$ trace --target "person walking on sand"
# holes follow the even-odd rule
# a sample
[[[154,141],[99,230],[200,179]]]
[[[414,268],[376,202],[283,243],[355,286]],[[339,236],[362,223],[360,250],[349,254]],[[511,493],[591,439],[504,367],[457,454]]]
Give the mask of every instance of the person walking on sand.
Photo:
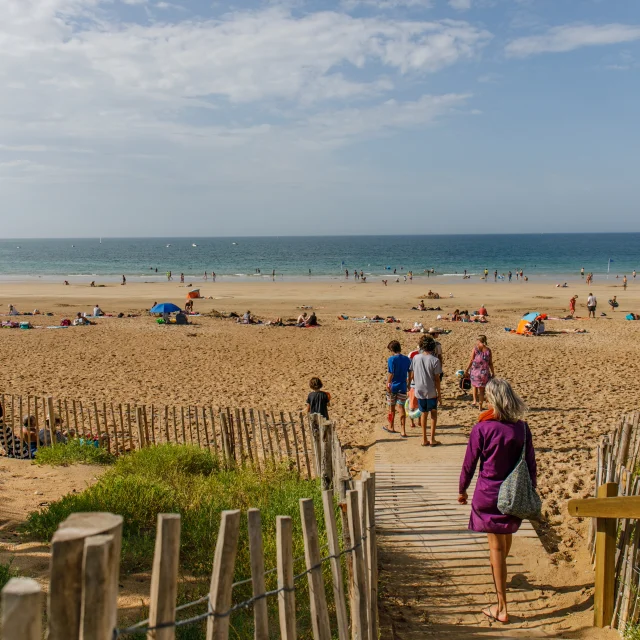
[[[480,415],[478,423],[472,428],[460,476],[458,503],[467,504],[469,487],[480,460],[480,469],[472,501],[470,518],[468,527],[470,531],[486,533],[490,552],[490,564],[498,603],[485,608],[482,612],[491,622],[509,623],[507,599],[507,560],[511,547],[513,534],[519,529],[522,521],[514,516],[501,514],[497,506],[500,487],[516,466],[524,451],[524,455],[533,487],[537,485],[537,468],[531,432],[523,418],[527,408],[506,380],[492,379],[487,386],[487,398],[491,408]]]
[[[627,276],[625,275],[624,274],[623,281],[623,288],[626,292],[628,282],[627,280]]]
[[[576,302],[578,297],[579,296],[575,295],[570,299],[569,304],[569,314],[573,319],[576,309]]]
[[[633,279],[636,279],[636,270],[633,270],[632,277],[633,275]]]
[[[310,414],[321,414],[325,420],[329,420],[328,408],[330,404],[331,398],[330,394],[322,390],[323,384],[320,378],[316,377],[312,377],[310,381],[310,387],[312,391],[309,393],[306,404],[306,411]]]
[[[434,447],[440,444],[436,439],[437,415],[437,407],[441,400],[441,388],[440,375],[443,371],[439,360],[434,354],[437,345],[430,335],[422,335],[419,342],[420,351],[411,361],[411,366],[409,371],[408,386],[414,381],[415,395],[421,412],[420,419],[422,430],[422,446],[430,446]],[[431,420],[430,441],[427,437],[427,419],[430,415]]]
[[[470,360],[465,372],[465,375],[470,377],[473,393],[473,399],[472,406],[477,407],[482,411],[485,398],[485,388],[490,379],[495,376],[491,349],[487,345],[487,339],[485,335],[478,335],[477,342],[472,352]]]
[[[584,267],[581,267],[580,274],[581,272],[581,277],[584,278],[585,276],[585,272]]]
[[[596,318],[596,313],[597,301],[596,297],[590,292],[587,300],[588,318]]]
[[[385,430],[391,433],[395,433],[395,416],[397,407],[400,418],[400,435],[406,438],[406,416],[404,407],[407,399],[407,385],[408,375],[411,363],[410,358],[401,353],[401,345],[396,339],[389,343],[387,348],[393,354],[388,358],[387,367],[388,375],[386,384],[387,392],[387,403],[389,407],[388,421],[389,425]]]
[[[180,276],[180,281],[183,285],[184,283],[184,273],[181,273]]]
[[[127,283],[127,281],[125,276],[123,273],[122,278],[121,286],[122,285],[126,285]]]
[[[212,271],[211,275],[212,279],[212,282],[215,283],[216,281],[216,275],[215,271]]]

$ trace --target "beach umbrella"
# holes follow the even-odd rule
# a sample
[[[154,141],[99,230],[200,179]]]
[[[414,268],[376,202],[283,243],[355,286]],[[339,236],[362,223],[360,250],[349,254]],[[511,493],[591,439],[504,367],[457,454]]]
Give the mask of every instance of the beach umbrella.
[[[178,306],[174,304],[169,302],[161,303],[156,305],[150,309],[150,313],[158,314],[171,313],[177,312],[181,310]]]
[[[540,312],[534,312],[524,315],[522,319],[531,322],[535,321],[537,317],[541,316]]]

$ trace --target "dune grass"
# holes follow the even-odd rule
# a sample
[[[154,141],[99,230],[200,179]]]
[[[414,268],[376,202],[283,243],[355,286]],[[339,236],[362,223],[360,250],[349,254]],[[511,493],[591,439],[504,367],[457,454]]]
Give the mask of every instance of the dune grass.
[[[239,581],[250,577],[246,511],[252,507],[261,509],[266,569],[276,567],[276,545],[275,524],[277,515],[292,516],[294,532],[294,558],[302,557],[304,553],[299,511],[299,499],[310,498],[314,501],[320,532],[320,545],[326,542],[320,486],[316,481],[302,480],[286,467],[275,467],[259,472],[250,468],[224,469],[214,454],[196,447],[165,445],[142,450],[121,458],[95,484],[79,494],[71,494],[30,515],[25,526],[27,533],[41,540],[50,540],[58,525],[74,511],[106,511],[122,515],[124,519],[122,561],[121,570],[126,573],[150,571],[152,564],[157,513],[180,513],[182,522],[180,571],[191,580],[181,582],[179,600],[186,603],[206,593],[222,510],[239,509],[243,512],[234,580]],[[299,615],[300,638],[310,637],[307,582],[306,578],[299,581],[296,595]],[[234,638],[253,638],[252,608],[233,614]],[[183,640],[195,640],[203,636],[203,626],[181,628],[177,636]],[[234,603],[251,597],[251,584],[234,589]],[[277,599],[271,598],[270,609],[274,631],[277,627]],[[267,590],[277,588],[276,572],[267,575]],[[298,561],[293,568],[296,574],[304,570],[304,562]],[[327,578],[331,573],[327,563],[325,569]],[[187,614],[201,613],[197,609]]]
[[[0,589],[1,591],[10,579],[17,576],[17,572],[12,569],[12,562],[10,561],[7,563],[0,563]]]
[[[53,447],[43,447],[39,449],[34,462],[39,465],[62,466],[68,466],[74,464],[101,465],[106,465],[113,464],[116,458],[103,448],[96,447],[90,444],[81,443],[79,439],[72,439],[67,443],[60,443]]]

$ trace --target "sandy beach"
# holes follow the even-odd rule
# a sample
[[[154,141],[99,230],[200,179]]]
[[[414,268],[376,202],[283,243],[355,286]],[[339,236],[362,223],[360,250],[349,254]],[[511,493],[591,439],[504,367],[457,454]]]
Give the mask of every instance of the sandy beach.
[[[625,321],[626,312],[640,312],[640,284],[632,280],[626,293],[620,280],[599,281],[588,288],[584,281],[562,290],[547,282],[445,282],[438,278],[416,278],[412,283],[324,282],[193,283],[207,299],[195,301],[195,310],[203,314],[190,327],[158,326],[145,311],[156,301],[184,302],[187,287],[175,283],[112,285],[93,289],[87,285],[0,284],[0,310],[5,312],[9,303],[21,310],[51,312],[55,315],[30,318],[34,325],[49,326],[99,304],[105,313],[139,314],[136,318],[101,318],[95,326],[64,329],[0,330],[0,348],[3,359],[0,392],[23,394],[47,394],[70,399],[177,404],[204,403],[298,410],[303,408],[311,375],[320,375],[333,399],[331,411],[355,468],[373,467],[376,440],[382,438],[385,421],[384,384],[387,342],[399,338],[405,353],[415,348],[418,336],[402,332],[417,321],[452,331],[441,338],[445,359],[444,408],[438,420],[443,427],[461,427],[466,434],[478,416],[468,400],[460,399],[455,372],[466,365],[477,334],[486,334],[494,356],[496,375],[508,378],[530,406],[529,420],[538,457],[540,490],[548,525],[542,529],[543,541],[553,563],[585,563],[584,544],[586,524],[567,517],[565,503],[568,498],[587,496],[592,491],[593,449],[599,435],[611,429],[622,413],[637,409],[637,382],[640,371],[640,322]],[[247,309],[262,319],[296,318],[302,305],[314,306],[322,327],[314,329],[238,325],[234,320],[215,317],[212,311],[243,314]],[[527,311],[547,312],[551,318],[565,317],[571,295],[579,294],[576,320],[548,320],[546,336],[524,337],[505,332]],[[485,304],[490,319],[486,325],[437,321],[437,316],[457,309],[476,309]],[[398,448],[399,460],[423,461],[416,431],[403,448]],[[430,289],[440,292],[441,300],[425,300],[426,306],[441,306],[444,311],[410,311]],[[585,304],[589,290],[596,294],[603,317],[588,321]],[[375,315],[399,317],[400,324],[373,324],[354,322],[353,317]],[[621,306],[612,314],[606,300],[617,294]],[[585,328],[588,333],[561,333]]]

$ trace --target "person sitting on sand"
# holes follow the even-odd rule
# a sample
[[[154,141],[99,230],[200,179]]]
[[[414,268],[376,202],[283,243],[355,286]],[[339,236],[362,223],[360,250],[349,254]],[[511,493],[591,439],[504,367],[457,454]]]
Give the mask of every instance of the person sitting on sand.
[[[69,281],[65,280],[64,283],[65,286],[69,286]]]
[[[82,326],[91,324],[90,321],[79,312],[78,312],[75,319],[73,321],[73,326]]]
[[[308,313],[304,312],[303,313],[299,315],[296,321],[296,326],[300,327],[304,327],[306,325],[307,319],[307,314]]]
[[[176,315],[175,319],[177,325],[188,325],[189,323],[188,319],[184,312],[183,311],[179,311]]]
[[[90,286],[90,287],[94,287],[96,286],[95,281],[91,281]]]
[[[193,313],[193,304],[194,304],[192,299],[190,299],[185,302],[184,311],[187,313]]]
[[[323,384],[320,378],[316,377],[312,377],[310,383],[311,393],[309,393],[306,404],[306,411],[310,414],[320,414],[325,420],[329,420],[328,408],[330,404],[331,398],[330,394],[322,390]]]
[[[4,451],[6,456],[10,458],[25,459],[31,458],[28,446],[14,434],[12,426],[4,423],[4,412],[2,404],[0,402],[0,446]]]
[[[318,325],[317,317],[315,313],[316,312],[312,312],[310,316],[308,318],[304,326],[309,327],[319,326]]]
[[[254,321],[249,310],[247,310],[243,316],[241,322],[241,323],[246,324],[252,324],[255,322]]]
[[[451,317],[451,321],[454,322],[461,321],[460,312],[459,308],[458,310],[457,308],[453,313]]]
[[[100,317],[104,315],[103,311],[101,309],[97,303],[93,310],[93,316],[96,317]]]
[[[480,316],[484,317],[488,317],[488,313],[484,305],[482,305],[478,311],[477,315]]]
[[[16,307],[13,306],[15,305],[9,304],[8,307],[8,315],[13,316],[15,316],[20,315],[20,314]]]

